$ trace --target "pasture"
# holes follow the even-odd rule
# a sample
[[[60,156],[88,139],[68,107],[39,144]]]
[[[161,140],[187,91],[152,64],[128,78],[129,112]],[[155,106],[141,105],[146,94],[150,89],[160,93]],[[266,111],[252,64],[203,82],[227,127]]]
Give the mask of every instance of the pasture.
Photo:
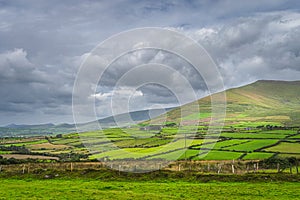
[[[79,133],[64,134],[59,137],[53,136],[21,138],[6,138],[1,140],[0,151],[0,155],[13,154],[31,154],[43,156],[61,157],[61,159],[79,161],[73,159],[87,160],[97,159],[104,160],[137,159],[151,160],[152,159],[160,159],[169,161],[180,160],[258,160],[269,158],[275,156],[287,157],[287,154],[296,157],[300,157],[300,141],[298,138],[300,134],[295,129],[283,130],[270,130],[255,128],[246,128],[226,127],[220,135],[216,134],[207,134],[204,126],[190,126],[186,125],[182,127],[172,126],[167,126],[157,130],[145,130],[142,128],[148,125],[136,125],[128,128],[112,128],[101,131],[94,131]],[[207,115],[202,114],[200,118]]]

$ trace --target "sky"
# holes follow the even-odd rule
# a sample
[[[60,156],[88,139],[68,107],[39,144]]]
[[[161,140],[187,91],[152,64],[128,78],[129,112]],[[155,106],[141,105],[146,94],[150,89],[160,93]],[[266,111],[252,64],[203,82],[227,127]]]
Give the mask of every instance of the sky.
[[[177,31],[201,44],[214,61],[222,77],[225,88],[241,86],[261,79],[282,80],[300,80],[300,0],[255,0],[251,1],[229,0],[187,0],[183,1],[167,0],[163,1],[141,0],[128,0],[102,1],[88,0],[84,1],[74,0],[61,1],[57,0],[0,0],[0,125],[14,124],[65,123],[73,123],[72,100],[73,87],[80,66],[99,43],[120,32],[136,28],[151,27],[159,27],[171,30]],[[191,66],[171,53],[151,50],[142,50],[125,55],[112,64],[95,87],[95,93],[88,95],[96,99],[95,112],[99,118],[111,115],[111,97],[122,99],[122,95],[130,96],[129,108],[133,110],[170,107],[189,102],[189,98],[179,102],[174,92],[167,88],[156,84],[148,84],[135,89],[129,84],[120,85],[116,90],[115,84],[124,74],[134,66],[155,61],[172,67],[176,72],[170,74],[156,73],[157,76],[167,77],[166,82],[185,94],[185,85],[178,82],[176,75],[181,74],[188,78],[198,98],[202,97],[208,94],[207,88],[200,76],[196,76]],[[84,121],[94,120],[88,113],[83,117]],[[158,66],[149,66],[153,72]],[[115,112],[123,112],[122,107]],[[134,77],[143,77],[141,73]]]

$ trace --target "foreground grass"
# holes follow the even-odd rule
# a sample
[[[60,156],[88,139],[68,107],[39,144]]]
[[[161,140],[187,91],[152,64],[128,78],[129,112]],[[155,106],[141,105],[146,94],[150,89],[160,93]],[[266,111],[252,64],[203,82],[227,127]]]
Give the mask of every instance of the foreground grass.
[[[300,175],[282,173],[278,174],[243,174],[245,175],[207,174],[184,171],[180,172],[166,171],[157,171],[149,173],[128,173],[109,170],[83,170],[70,172],[64,171],[39,171],[32,173],[28,173],[4,172],[0,173],[0,199],[161,199],[227,199],[299,199],[300,193]]]
[[[45,180],[37,179],[6,179],[0,178],[0,199],[299,199],[299,193],[300,182],[269,182],[265,183],[261,182],[256,183],[250,182],[213,182],[203,183],[178,181],[172,182],[150,181],[152,182],[140,181],[135,182],[129,181],[105,181],[89,179],[49,179]]]

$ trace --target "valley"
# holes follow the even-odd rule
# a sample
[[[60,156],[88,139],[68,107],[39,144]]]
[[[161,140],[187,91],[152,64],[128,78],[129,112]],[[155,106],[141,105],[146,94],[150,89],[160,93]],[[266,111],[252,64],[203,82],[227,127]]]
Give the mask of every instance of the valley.
[[[210,106],[210,98],[207,97],[180,107],[171,109],[166,113],[148,120],[124,127],[109,128],[77,133],[59,133],[39,136],[17,137],[3,137],[0,141],[0,151],[3,158],[9,158],[19,154],[25,155],[54,157],[62,161],[119,160],[166,160],[170,161],[183,160],[261,160],[276,157],[291,157],[300,158],[300,96],[300,82],[268,81],[258,81],[252,84],[238,88],[226,90],[227,103],[226,116],[222,133],[207,133],[211,119]],[[200,113],[193,113],[194,106],[199,106]],[[181,109],[190,111],[187,115],[181,116]]]

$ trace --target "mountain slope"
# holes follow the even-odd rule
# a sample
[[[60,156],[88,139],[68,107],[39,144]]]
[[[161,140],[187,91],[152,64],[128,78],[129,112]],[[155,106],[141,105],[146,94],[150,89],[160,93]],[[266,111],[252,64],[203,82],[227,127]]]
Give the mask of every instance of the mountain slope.
[[[242,87],[226,90],[226,116],[225,125],[230,126],[245,124],[245,125],[254,126],[259,123],[261,123],[285,126],[300,126],[300,81],[294,81],[290,82],[286,81],[269,81],[263,80]],[[185,124],[193,123],[197,120],[203,125],[208,125],[208,121],[210,120],[211,104],[211,97],[209,96],[199,100],[182,106],[169,112],[164,115],[152,120],[151,123],[161,123],[163,119],[167,118],[167,121]],[[181,116],[181,111],[184,110],[191,114]],[[193,112],[199,105],[200,113],[201,114]],[[213,94],[216,98],[218,94]]]

